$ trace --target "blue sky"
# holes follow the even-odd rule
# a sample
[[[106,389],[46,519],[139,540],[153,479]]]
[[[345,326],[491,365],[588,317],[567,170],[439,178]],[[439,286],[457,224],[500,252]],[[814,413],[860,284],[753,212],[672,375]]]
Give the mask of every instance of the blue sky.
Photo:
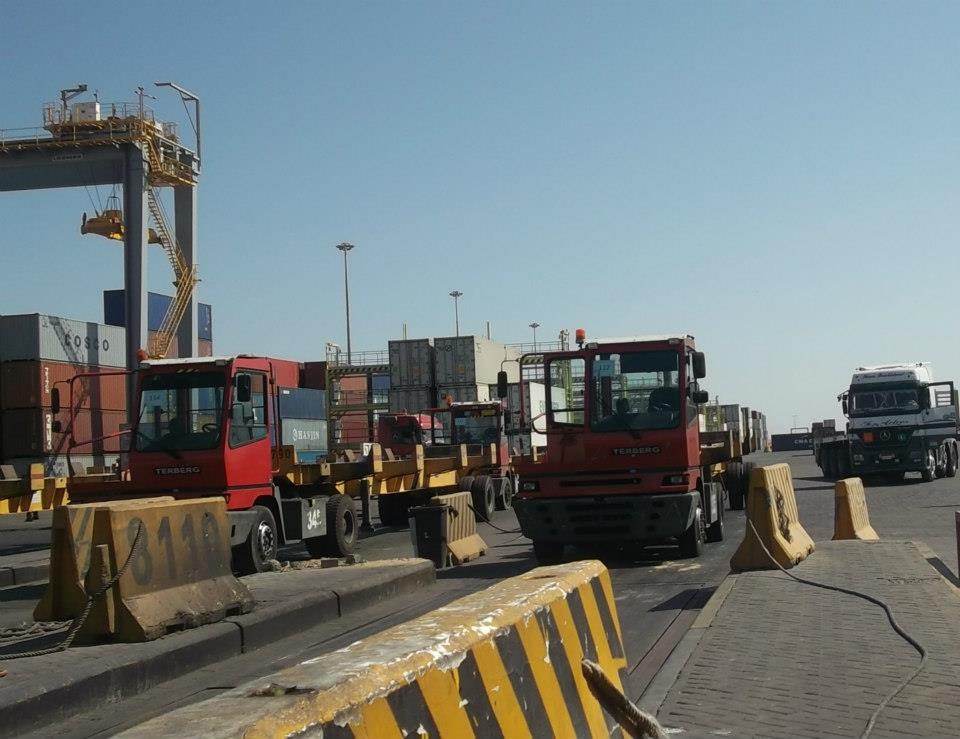
[[[708,390],[722,399],[766,410],[774,432],[841,413],[834,399],[858,364],[926,360],[940,378],[960,378],[960,349],[956,340],[960,139],[960,5],[950,2],[700,2],[560,3],[486,2],[97,3],[20,3],[5,8],[0,25],[0,61],[5,69],[0,129],[39,125],[41,105],[80,81],[100,91],[101,101],[132,100],[135,86],[171,78],[203,98],[204,168],[199,191],[201,299],[213,304],[217,353],[262,353],[301,359],[321,358],[325,340],[344,342],[342,274],[336,243],[349,239],[354,349],[381,348],[407,324],[411,336],[453,333],[452,289],[461,289],[461,333],[482,332],[487,320],[501,341],[529,341],[531,320],[541,322],[541,339],[583,325],[592,336],[689,331],[708,356]],[[86,319],[102,318],[101,290],[123,286],[121,250],[109,241],[79,234],[80,213],[92,209],[83,189],[0,195],[0,270],[5,276],[0,313],[46,312]],[[151,289],[167,291],[170,277],[161,254],[152,254]],[[178,99],[164,92],[155,104],[162,117],[185,122]]]

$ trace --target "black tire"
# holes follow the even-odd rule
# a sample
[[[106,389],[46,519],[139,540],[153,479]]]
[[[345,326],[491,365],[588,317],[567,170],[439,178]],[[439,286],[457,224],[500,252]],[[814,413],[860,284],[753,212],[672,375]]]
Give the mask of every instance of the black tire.
[[[492,478],[486,475],[482,475],[474,478],[471,490],[472,498],[472,503],[475,515],[476,521],[490,521],[495,511],[496,493]]]
[[[563,545],[557,542],[533,541],[533,551],[538,564],[543,566],[557,564],[562,560],[563,552]]]
[[[921,471],[921,477],[924,482],[930,482],[934,480],[936,475],[936,464],[935,457],[932,453],[928,452],[926,466]]]
[[[341,494],[334,494],[327,500],[326,509],[327,533],[323,536],[305,539],[304,544],[309,554],[315,558],[327,556],[334,557],[342,557],[353,552],[357,541],[359,525],[352,498]]]
[[[849,453],[847,450],[839,450],[836,456],[837,460],[837,475],[838,479],[850,477],[851,467]]]
[[[707,527],[705,538],[706,542],[713,543],[724,541],[724,506],[721,499],[718,506],[718,519]],[[722,492],[717,495],[723,495]]]
[[[277,558],[279,542],[279,534],[275,518],[271,510],[267,507],[258,505],[251,509],[257,516],[247,538],[243,543],[232,548],[233,567],[241,575],[253,574],[269,570],[266,563]]]
[[[408,506],[405,494],[393,493],[392,494],[380,495],[378,498],[378,511],[380,520],[383,525],[389,527],[405,527],[409,524],[407,513]]]
[[[470,492],[472,488],[475,478],[474,476],[464,476],[459,480],[458,487],[461,492]]]
[[[835,450],[831,447],[827,447],[823,453],[823,477],[828,480],[832,480],[836,479],[836,457]]]
[[[951,444],[947,446],[947,459],[944,473],[946,477],[951,478],[955,477],[957,474],[957,449]]]
[[[511,505],[513,493],[513,483],[511,478],[507,477],[501,478],[494,478],[494,483],[496,491],[495,502],[495,506],[496,510],[505,510]]]
[[[701,508],[698,506],[695,512],[694,519],[688,528],[679,538],[679,548],[681,557],[686,558],[695,558],[700,556],[703,552],[705,536],[705,526]]]
[[[741,510],[743,502],[741,488],[743,471],[741,462],[731,462],[727,467],[724,473],[724,483],[728,493],[728,498],[731,510]]]

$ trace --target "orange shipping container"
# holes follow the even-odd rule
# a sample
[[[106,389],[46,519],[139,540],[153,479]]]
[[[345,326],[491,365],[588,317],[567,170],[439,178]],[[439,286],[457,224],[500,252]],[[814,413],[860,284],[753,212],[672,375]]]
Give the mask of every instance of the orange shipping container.
[[[69,401],[69,386],[65,383],[78,374],[91,374],[104,376],[82,378],[74,383],[74,408],[86,410],[124,410],[126,406],[126,375],[112,374],[121,370],[48,361],[12,361],[0,364],[0,410],[50,407],[52,402],[51,392],[56,382],[61,392],[61,404],[66,407]]]
[[[62,413],[55,419],[49,409],[14,409],[3,412],[0,421],[2,428],[2,454],[5,459],[17,457],[67,453],[68,439],[66,433],[53,433],[53,421],[59,419],[65,428],[69,417],[69,413]],[[77,442],[87,442],[120,431],[120,425],[126,422],[126,413],[122,411],[96,411],[82,410],[74,414],[74,437]],[[118,452],[127,442],[128,434],[75,447],[77,454],[96,454]]]

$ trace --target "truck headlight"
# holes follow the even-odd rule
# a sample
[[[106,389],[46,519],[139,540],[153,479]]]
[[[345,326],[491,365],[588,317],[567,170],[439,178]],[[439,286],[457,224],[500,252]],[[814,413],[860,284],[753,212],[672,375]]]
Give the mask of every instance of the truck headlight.
[[[862,454],[854,454],[852,457],[854,462],[861,463],[865,460]]]
[[[539,485],[538,481],[522,481],[520,485],[520,490],[523,492],[534,492],[539,491]]]
[[[663,485],[667,486],[686,485],[689,480],[689,476],[686,474],[680,474],[676,475],[666,475],[663,480]]]

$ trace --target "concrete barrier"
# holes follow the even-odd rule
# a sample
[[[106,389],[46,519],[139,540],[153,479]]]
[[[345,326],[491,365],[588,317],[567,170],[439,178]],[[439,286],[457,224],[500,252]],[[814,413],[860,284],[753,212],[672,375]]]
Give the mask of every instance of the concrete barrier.
[[[460,492],[432,497],[429,505],[446,507],[442,534],[446,549],[446,565],[457,565],[478,558],[486,552],[487,545],[477,532],[475,516],[471,507],[473,495],[469,492]]]
[[[864,488],[861,478],[847,478],[835,482],[835,524],[833,540],[878,540],[879,536],[870,523]]]
[[[789,568],[797,564],[814,551],[815,545],[799,521],[799,514],[789,464],[777,464],[754,468],[751,474],[747,505],[747,525],[743,540],[731,559],[730,566],[735,572],[759,569],[775,569],[776,567],[764,550],[764,545],[782,567]]]
[[[247,612],[254,606],[251,594],[230,570],[230,531],[223,498],[216,497],[191,500],[130,500],[66,507],[55,528],[55,554],[52,549],[51,576],[47,591],[35,610],[35,619],[70,618],[86,603],[87,593],[95,592],[121,572],[116,583],[94,606],[79,633],[80,640],[93,641],[106,637],[121,641],[148,641],[169,632],[220,620],[226,616]]]
[[[30,465],[29,479],[23,480],[19,478],[11,465],[2,465],[0,471],[0,515],[50,510],[68,504],[67,487],[67,479],[63,477],[45,478],[43,464],[35,463]]]
[[[209,700],[179,709],[124,732],[123,737],[182,737],[186,728],[191,735],[210,737],[321,736],[378,739],[389,737],[605,737],[619,734],[619,729],[593,696],[580,665],[583,657],[598,663],[617,688],[622,690],[626,661],[609,576],[602,563],[585,560],[561,566],[534,569],[372,637],[237,688]]]

